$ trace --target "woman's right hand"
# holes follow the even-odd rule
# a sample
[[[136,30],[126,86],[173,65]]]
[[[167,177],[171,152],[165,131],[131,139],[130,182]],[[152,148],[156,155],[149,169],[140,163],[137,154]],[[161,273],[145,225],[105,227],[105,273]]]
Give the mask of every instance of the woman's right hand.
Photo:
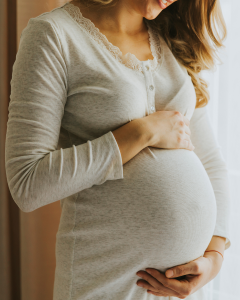
[[[118,145],[121,155],[123,165],[140,152],[144,148],[149,146],[159,148],[165,148],[172,149],[181,148],[189,150],[195,150],[190,139],[190,135],[191,133],[189,127],[190,121],[178,111],[158,111],[142,118],[135,119],[118,128],[112,132]]]
[[[148,146],[159,148],[165,148],[172,149],[181,148],[189,150],[194,150],[194,147],[191,141],[190,136],[191,133],[189,127],[190,121],[183,115],[177,111],[158,111],[145,117],[138,119],[138,121],[141,120],[141,130],[144,130],[143,134],[148,136]]]

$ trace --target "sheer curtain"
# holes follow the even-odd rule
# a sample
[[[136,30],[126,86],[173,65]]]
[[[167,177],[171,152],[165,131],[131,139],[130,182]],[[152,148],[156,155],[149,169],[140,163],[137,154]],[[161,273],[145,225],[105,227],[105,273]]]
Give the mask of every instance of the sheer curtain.
[[[230,224],[232,245],[225,253],[225,258],[220,273],[206,287],[208,296],[207,300],[240,300],[240,291],[239,287],[240,281],[240,237],[239,233],[240,225],[240,129],[240,77],[239,73],[240,67],[240,36],[239,32],[240,28],[240,0],[221,0],[221,5],[228,32],[228,36],[224,43],[226,47],[219,54],[223,64],[217,66],[215,72],[204,71],[202,74],[209,84],[210,98],[208,109],[214,130],[222,150],[223,155],[228,167],[229,174],[231,201],[231,219]]]

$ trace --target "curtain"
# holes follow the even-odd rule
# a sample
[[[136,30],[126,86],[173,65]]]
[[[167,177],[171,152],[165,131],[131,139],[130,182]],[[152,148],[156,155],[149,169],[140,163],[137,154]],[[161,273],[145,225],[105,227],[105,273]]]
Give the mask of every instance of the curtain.
[[[9,84],[18,44],[22,30],[25,28],[29,19],[63,4],[67,0],[17,0],[0,0],[0,7],[0,139],[0,268],[0,300],[52,300],[53,285],[55,266],[55,242],[61,211],[59,202],[53,203],[30,213],[21,212],[10,196],[6,182],[4,160],[4,146],[9,96]],[[239,151],[240,147],[240,117],[240,86],[238,70],[240,69],[240,59],[238,54],[240,45],[240,37],[238,31],[240,27],[240,0],[221,0],[221,4],[228,31],[228,36],[225,42],[226,48],[219,53],[223,64],[218,65],[214,71],[203,71],[203,75],[209,84],[210,98],[208,109],[213,127],[229,170],[231,201],[231,239],[232,245],[225,253],[225,257],[222,268],[217,277],[205,286],[209,300],[240,300],[240,292],[239,288],[240,276],[238,270],[240,266],[240,241],[238,231],[240,224],[240,159]]]
[[[227,165],[229,172],[231,207],[231,218],[230,222],[232,246],[225,251],[225,258],[221,270],[217,276],[206,286],[208,294],[208,300],[240,300],[240,291],[239,287],[240,279],[240,236],[239,232],[240,226],[240,135],[240,77],[239,73],[240,67],[240,57],[239,53],[240,45],[240,36],[239,32],[240,26],[240,20],[239,16],[240,8],[240,0],[221,0],[221,5],[228,32],[228,36],[224,43],[225,47],[219,54],[222,64],[217,65],[216,70],[202,72],[203,76],[207,81],[209,85],[210,99],[208,106],[208,111],[210,115],[213,128],[222,150],[222,153]]]
[[[7,53],[7,46],[6,48],[7,40],[7,5],[6,1],[0,1],[0,45],[5,45],[0,48],[0,198],[1,196],[0,203],[0,295],[4,295],[4,300],[10,300],[10,277],[9,262],[10,258],[9,251],[9,231],[8,194],[7,184],[5,176],[4,161],[4,142],[6,127],[7,118],[8,88],[8,80],[7,76],[8,72],[7,59],[6,61]]]
[[[0,299],[8,300],[12,299],[16,300],[20,300],[20,279],[19,234],[19,210],[17,206],[11,198],[8,188],[5,173],[5,161],[4,157],[5,149],[5,139],[8,103],[10,87],[11,67],[15,59],[16,49],[16,4],[15,0],[1,0],[0,3]]]
[[[7,185],[5,171],[5,140],[9,98],[10,90],[10,82],[12,75],[12,67],[15,60],[19,41],[22,30],[26,27],[28,20],[67,2],[63,0],[43,0],[39,1],[25,0],[1,0],[0,3],[0,105],[0,300],[52,300],[53,296],[53,286],[55,267],[55,247],[56,235],[60,219],[61,209],[59,201],[30,213],[25,213],[20,210],[11,197]]]

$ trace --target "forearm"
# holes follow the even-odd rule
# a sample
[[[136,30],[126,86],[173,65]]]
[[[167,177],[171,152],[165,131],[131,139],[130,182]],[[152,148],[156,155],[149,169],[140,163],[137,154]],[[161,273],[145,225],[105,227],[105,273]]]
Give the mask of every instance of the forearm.
[[[144,124],[141,120],[142,119],[136,119],[128,123],[113,131],[112,132],[116,140],[120,150],[122,158],[122,161],[123,165],[135,156],[143,149],[148,146],[149,138],[148,134],[147,133],[143,128]]]

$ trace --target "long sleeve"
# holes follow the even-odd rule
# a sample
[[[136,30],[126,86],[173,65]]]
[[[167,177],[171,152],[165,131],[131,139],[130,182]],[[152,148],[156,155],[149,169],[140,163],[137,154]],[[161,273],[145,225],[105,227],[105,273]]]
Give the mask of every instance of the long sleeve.
[[[231,244],[230,239],[229,224],[230,202],[229,180],[227,167],[221,151],[221,148],[214,134],[211,124],[208,112],[206,106],[201,108],[196,108],[190,121],[191,139],[192,142],[195,147],[194,151],[201,161],[210,179],[214,192],[216,200],[217,208],[217,217],[215,230],[213,235],[217,236],[221,236],[226,238],[225,249],[229,248]]]
[[[68,80],[67,68],[63,54],[61,42],[53,25],[47,21],[36,18],[30,20],[22,34],[19,48],[13,70],[11,85],[11,98],[9,106],[5,152],[5,165],[8,184],[13,199],[22,211],[30,212],[50,203],[60,200],[87,188],[102,184],[107,180],[123,179],[123,170],[121,154],[114,136],[111,131],[91,141],[89,140],[83,144],[63,149],[57,149],[62,119],[67,98]]]

